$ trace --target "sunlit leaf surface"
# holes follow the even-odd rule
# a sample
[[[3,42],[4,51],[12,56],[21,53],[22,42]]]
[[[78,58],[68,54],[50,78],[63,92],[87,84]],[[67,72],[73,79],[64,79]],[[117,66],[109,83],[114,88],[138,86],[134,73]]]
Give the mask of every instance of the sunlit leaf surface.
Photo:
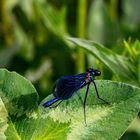
[[[110,105],[106,105],[95,96],[95,92],[93,88],[93,85],[91,85],[89,92],[86,109],[87,121],[87,126],[85,126],[83,115],[83,100],[85,93],[86,88],[84,88],[77,93],[79,96],[75,95],[73,98],[68,101],[65,101],[60,105],[56,108],[52,109],[43,109],[45,119],[46,118],[51,118],[55,123],[56,121],[56,125],[68,123],[68,128],[69,126],[70,130],[67,135],[67,140],[76,139],[80,140],[83,139],[88,139],[86,140],[93,139],[107,140],[109,139],[113,140],[115,139],[119,139],[126,130],[130,124],[135,118],[137,115],[140,108],[140,89],[131,86],[126,84],[108,81],[96,81],[99,92],[101,97],[110,103]],[[53,97],[48,97],[45,101],[49,99]]]

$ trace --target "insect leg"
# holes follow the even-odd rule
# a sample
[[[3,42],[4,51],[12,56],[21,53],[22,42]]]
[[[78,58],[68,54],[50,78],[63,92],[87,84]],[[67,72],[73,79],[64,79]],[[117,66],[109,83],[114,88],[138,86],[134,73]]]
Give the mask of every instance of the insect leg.
[[[86,121],[86,101],[88,93],[90,83],[88,83],[85,96],[84,101],[84,121],[87,126]]]
[[[109,103],[100,97],[98,92],[97,87],[95,81],[93,81],[94,86],[96,93],[96,94],[98,98],[99,99],[103,101],[107,104],[109,104]]]

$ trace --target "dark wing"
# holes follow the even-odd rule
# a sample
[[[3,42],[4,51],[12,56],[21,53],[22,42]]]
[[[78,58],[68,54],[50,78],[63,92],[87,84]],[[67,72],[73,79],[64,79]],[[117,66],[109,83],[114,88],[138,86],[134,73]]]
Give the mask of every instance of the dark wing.
[[[85,78],[86,80],[86,75],[84,74],[77,74],[79,75],[67,76],[62,77],[56,81],[54,92],[54,96],[58,98],[63,99],[63,100],[66,99],[70,98],[74,93],[75,92],[81,88],[86,85]]]

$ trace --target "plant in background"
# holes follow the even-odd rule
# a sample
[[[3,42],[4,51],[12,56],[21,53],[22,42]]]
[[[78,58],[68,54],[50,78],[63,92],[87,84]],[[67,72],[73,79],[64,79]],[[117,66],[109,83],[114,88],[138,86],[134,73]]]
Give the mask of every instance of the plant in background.
[[[55,80],[60,76],[73,74],[83,72],[86,67],[93,67],[101,69],[102,75],[101,79],[108,79],[130,83],[139,87],[140,78],[139,53],[139,42],[140,38],[139,34],[140,30],[139,0],[122,0],[124,1],[116,0],[108,0],[110,1],[98,0],[89,1],[81,0],[77,1],[73,0],[69,1],[58,1],[38,0],[22,1],[18,0],[14,1],[2,0],[0,2],[0,67],[8,68],[9,70],[13,70],[23,75],[35,85],[39,95],[39,103],[46,95],[51,93],[52,86]],[[123,39],[127,40],[130,36],[132,41],[125,41],[122,45]],[[64,123],[63,128],[67,127],[66,132],[70,129]],[[20,120],[22,116],[16,124],[14,125],[18,127]],[[9,118],[12,119],[18,117],[15,115]],[[12,120],[11,127],[13,127],[14,120]],[[57,130],[61,127],[62,129],[62,125],[59,125]],[[54,126],[57,124],[51,121]],[[139,131],[135,131],[138,135]],[[15,137],[19,138],[17,134]],[[100,128],[99,132],[103,128]],[[138,40],[134,42],[137,38]],[[17,131],[21,132],[22,130]],[[1,103],[2,107],[3,103]]]

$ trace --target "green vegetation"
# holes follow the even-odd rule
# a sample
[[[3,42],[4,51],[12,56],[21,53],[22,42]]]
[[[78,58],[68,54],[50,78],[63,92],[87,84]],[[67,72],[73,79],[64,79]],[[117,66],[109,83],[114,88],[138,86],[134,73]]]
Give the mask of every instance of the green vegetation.
[[[139,116],[140,106],[140,29],[140,16],[139,12],[140,0],[107,0],[109,1],[101,0],[71,0],[67,1],[61,0],[38,0],[22,1],[18,0],[14,1],[2,0],[0,2],[0,92],[0,139],[17,140],[21,139],[26,140],[35,139],[39,140],[52,139],[99,139],[112,140],[117,139],[126,140],[140,140],[140,120]],[[70,75],[84,72],[88,67],[98,68],[102,73],[97,82],[98,89],[102,97],[110,102],[110,105],[106,105],[97,100],[91,85],[87,105],[87,118],[88,126],[84,127],[83,114],[83,109],[82,100],[86,89],[84,88],[77,93],[73,98],[63,103],[55,109],[50,110],[41,108],[42,103],[52,97],[51,93],[53,85],[56,79],[64,75]]]
[[[83,105],[80,99],[84,98],[85,88],[84,88],[77,93],[80,96],[74,96],[72,99],[62,103],[61,106],[54,109],[43,109],[42,104],[37,108],[38,97],[35,89],[31,83],[23,77],[18,74],[14,72],[9,72],[4,69],[0,69],[0,77],[1,81],[0,83],[1,109],[1,120],[0,124],[2,133],[1,137],[4,138],[17,140],[21,139],[24,140],[31,139],[35,140],[56,139],[94,139],[92,138],[101,139],[116,139],[120,138],[127,128],[130,123],[137,115],[139,111],[140,105],[140,89],[126,84],[120,83],[104,80],[98,80],[97,85],[100,93],[102,97],[108,101],[111,105],[105,105],[100,102],[94,94],[90,94],[88,98],[87,113],[87,126],[85,126],[83,115]],[[89,93],[94,93],[93,87],[90,87]],[[112,134],[108,136],[108,132]]]

